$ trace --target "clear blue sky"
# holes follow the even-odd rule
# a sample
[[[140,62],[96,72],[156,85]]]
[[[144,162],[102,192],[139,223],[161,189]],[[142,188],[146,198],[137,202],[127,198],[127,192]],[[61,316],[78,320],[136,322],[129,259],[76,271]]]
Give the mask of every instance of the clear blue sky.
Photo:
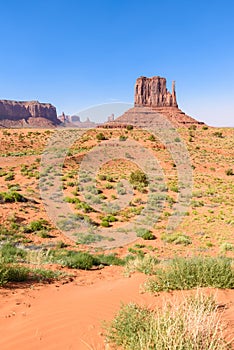
[[[234,0],[198,0],[194,1],[172,0],[98,0],[19,0],[1,1],[0,10],[1,47],[0,56],[0,99],[35,100],[53,103],[60,114],[63,110],[69,115],[92,105],[114,101],[133,102],[133,89],[136,77],[143,75],[148,76],[159,75],[167,78],[169,90],[172,80],[176,80],[178,102],[180,107],[189,114],[212,125],[234,126]]]

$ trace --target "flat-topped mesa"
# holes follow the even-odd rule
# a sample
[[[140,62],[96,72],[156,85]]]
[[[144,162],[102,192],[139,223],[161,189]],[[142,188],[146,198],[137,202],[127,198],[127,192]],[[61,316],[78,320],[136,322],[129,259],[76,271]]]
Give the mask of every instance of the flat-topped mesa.
[[[175,81],[172,82],[172,94],[167,90],[166,83],[166,79],[162,77],[156,76],[149,78],[142,76],[136,80],[135,89],[135,96],[134,103],[135,107],[140,107],[144,106],[149,107],[178,107],[177,100],[176,102]]]
[[[11,127],[18,127],[33,126],[37,127],[55,126],[61,124],[57,116],[56,108],[52,104],[48,103],[41,103],[37,101],[20,101],[4,100],[0,100],[0,126]]]

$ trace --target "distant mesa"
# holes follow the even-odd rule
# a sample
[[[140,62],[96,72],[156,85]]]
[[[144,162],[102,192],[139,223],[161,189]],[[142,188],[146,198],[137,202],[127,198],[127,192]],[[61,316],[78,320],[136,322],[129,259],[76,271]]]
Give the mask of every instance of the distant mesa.
[[[61,116],[58,117],[62,123],[61,126],[68,127],[85,128],[92,128],[96,127],[97,124],[93,122],[88,118],[83,122],[81,120],[79,116],[75,115],[71,116],[67,115],[63,112]]]
[[[158,76],[154,76],[150,78],[142,76],[136,80],[134,102],[134,107],[125,112],[124,114],[113,121],[109,121],[105,123],[105,127],[113,128],[114,126],[121,127],[121,125],[126,123],[138,126],[142,126],[149,125],[157,121],[157,113],[166,117],[174,126],[197,124],[195,125],[205,124],[187,115],[182,111],[178,107],[175,88],[175,81],[172,82],[172,92],[168,92],[166,85],[166,79]]]
[[[13,127],[39,127],[48,128],[57,126],[61,123],[57,116],[56,108],[52,104],[46,103],[41,103],[37,101],[20,101],[4,100],[0,100],[0,127],[5,127],[9,128]]]

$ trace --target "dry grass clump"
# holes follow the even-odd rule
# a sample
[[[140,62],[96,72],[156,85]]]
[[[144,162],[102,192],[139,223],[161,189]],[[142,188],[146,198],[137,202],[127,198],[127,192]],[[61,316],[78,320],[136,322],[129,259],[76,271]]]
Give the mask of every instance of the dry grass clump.
[[[208,297],[198,292],[197,295],[188,298],[178,305],[164,305],[162,309],[152,310],[132,303],[122,306],[120,310],[112,322],[106,326],[106,339],[112,349],[116,348],[126,350],[151,350],[155,349],[160,350],[219,350],[228,349],[228,345],[225,341],[222,334],[223,325],[220,319],[220,315],[217,311],[217,306],[213,297]]]

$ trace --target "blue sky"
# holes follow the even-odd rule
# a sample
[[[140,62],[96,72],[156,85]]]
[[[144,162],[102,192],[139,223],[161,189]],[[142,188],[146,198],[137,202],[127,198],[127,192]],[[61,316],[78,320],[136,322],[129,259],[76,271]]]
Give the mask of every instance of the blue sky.
[[[57,107],[58,113],[72,114],[96,104],[118,102],[133,103],[134,84],[137,77],[142,75],[149,76],[158,75],[166,77],[170,89],[172,80],[176,80],[178,104],[188,114],[211,125],[234,126],[234,2],[230,0],[195,1],[149,0],[142,1],[134,0],[88,0],[84,1],[76,0],[13,0],[5,1],[1,0],[0,15],[1,44],[0,61],[0,99],[33,100],[52,103]]]

